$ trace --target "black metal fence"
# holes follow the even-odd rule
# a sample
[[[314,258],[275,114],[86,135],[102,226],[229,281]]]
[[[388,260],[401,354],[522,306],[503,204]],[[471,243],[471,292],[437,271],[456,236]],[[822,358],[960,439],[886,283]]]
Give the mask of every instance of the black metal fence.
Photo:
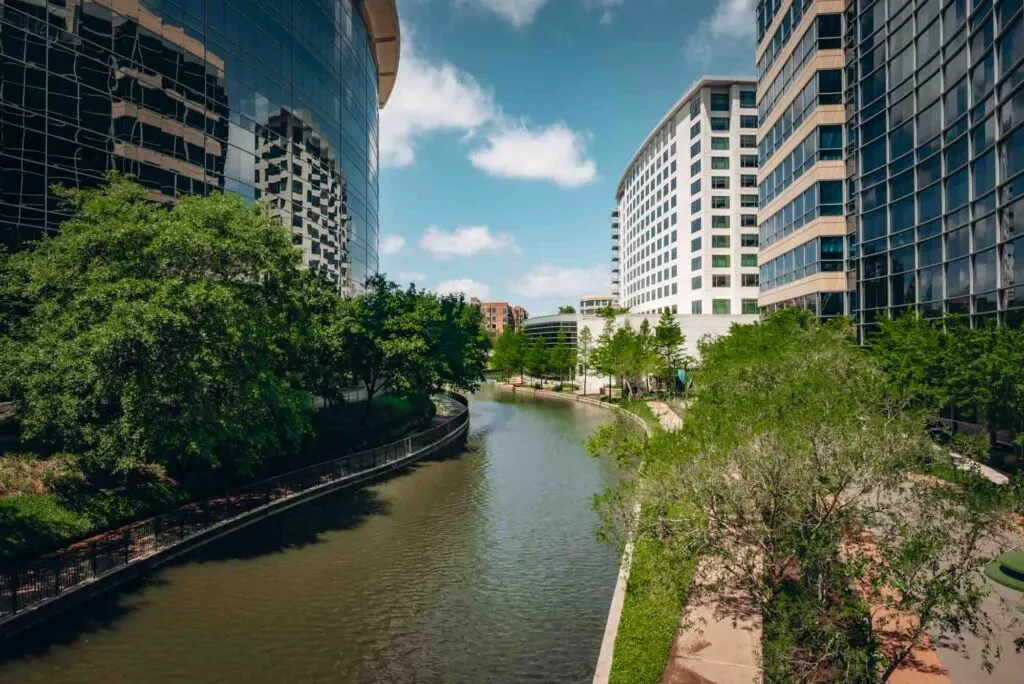
[[[444,443],[468,423],[469,415],[466,398],[450,392],[448,397],[456,402],[455,412],[447,421],[401,440],[286,473],[204,501],[197,502],[70,547],[0,574],[0,620],[124,566],[137,562],[183,542],[215,526],[230,522],[259,509],[281,504],[309,490],[362,476]]]

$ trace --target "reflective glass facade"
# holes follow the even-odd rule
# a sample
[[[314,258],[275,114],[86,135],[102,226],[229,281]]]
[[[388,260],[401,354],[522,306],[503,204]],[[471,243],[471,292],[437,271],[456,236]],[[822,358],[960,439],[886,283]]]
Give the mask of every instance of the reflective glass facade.
[[[884,310],[894,314],[910,309],[932,319],[949,312],[968,316],[975,326],[991,319],[1018,325],[1024,318],[1024,198],[1024,93],[1024,20],[1021,0],[860,0],[847,46],[853,57],[848,74],[855,79],[849,153],[857,168],[851,179],[848,214],[855,221],[857,290],[851,297],[851,309],[867,333]]]
[[[63,218],[49,187],[54,184],[92,188],[111,168],[134,176],[149,189],[152,199],[169,202],[178,194],[229,190],[249,200],[265,199],[302,249],[306,265],[322,271],[345,291],[356,288],[378,268],[378,84],[373,48],[359,0],[0,0],[0,242],[15,249],[58,227]]]

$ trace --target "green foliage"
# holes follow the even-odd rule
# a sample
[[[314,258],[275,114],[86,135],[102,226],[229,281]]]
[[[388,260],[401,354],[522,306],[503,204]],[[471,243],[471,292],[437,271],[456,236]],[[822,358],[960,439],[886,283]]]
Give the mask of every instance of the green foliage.
[[[542,377],[548,374],[551,367],[551,358],[550,353],[544,341],[541,337],[535,337],[527,341],[525,357],[525,370],[533,376]]]
[[[57,236],[42,240],[35,249],[9,255],[0,262],[0,301],[6,302],[0,340],[0,393],[15,399],[27,438],[43,438],[59,449],[81,453],[88,469],[120,476],[147,462],[158,462],[180,477],[197,470],[224,468],[244,475],[275,454],[293,452],[309,429],[313,401],[303,385],[308,373],[313,308],[311,299],[321,286],[313,275],[298,268],[300,260],[287,232],[258,206],[249,209],[237,196],[184,197],[169,210],[146,199],[145,189],[124,177],[112,176],[107,187],[97,190],[68,190],[59,192],[73,215]]]
[[[1024,423],[1024,330],[1006,326],[998,327],[992,323],[980,328],[969,328],[961,318],[949,317],[939,325],[912,315],[906,315],[894,320],[883,318],[869,341],[872,353],[895,384],[904,388],[914,401],[935,413],[950,406],[956,409],[961,416],[985,424],[989,432],[990,446],[995,446],[997,429],[1020,431]]]
[[[558,314],[575,314],[576,310],[574,306],[570,305],[563,305],[558,307]]]
[[[678,545],[665,544],[648,537],[642,537],[635,542],[626,596],[616,638],[610,681],[614,684],[655,684],[660,681],[678,625],[679,616],[694,569],[694,556]]]
[[[522,331],[505,330],[495,341],[493,347],[493,353],[491,357],[491,366],[503,373],[506,378],[510,375],[515,374],[523,375],[526,364],[526,358],[529,347],[528,340]]]
[[[626,394],[631,398],[640,394],[646,389],[646,379],[658,370],[656,339],[645,318],[638,330],[633,329],[629,321],[616,328],[614,318],[608,317],[605,322],[605,326],[590,356],[590,360],[594,368],[602,374],[618,378]]]
[[[983,486],[944,487],[914,476],[922,467],[951,467],[952,460],[929,442],[920,394],[908,397],[872,357],[856,345],[844,321],[822,325],[806,312],[783,309],[752,325],[734,326],[729,336],[701,343],[703,359],[683,429],[656,435],[642,450],[643,481],[640,486],[628,479],[601,501],[620,512],[605,515],[605,520],[622,521],[637,500],[645,511],[635,534],[698,552],[725,570],[690,588],[691,595],[715,595],[742,588],[751,603],[736,610],[754,609],[765,615],[769,670],[774,681],[805,678],[804,663],[822,680],[858,679],[870,663],[869,679],[886,679],[927,630],[973,635],[984,644],[991,643],[993,623],[981,604],[990,589],[977,570],[990,553],[1004,545],[1010,496],[994,496]],[[864,637],[863,610],[849,596],[850,587],[862,587],[870,604],[920,616],[920,629],[901,639],[874,643]],[[861,548],[863,531],[873,534],[872,551]]]
[[[570,377],[576,364],[576,350],[569,346],[567,337],[564,331],[559,330],[554,347],[549,350],[549,368],[551,372],[559,377],[560,379]]]

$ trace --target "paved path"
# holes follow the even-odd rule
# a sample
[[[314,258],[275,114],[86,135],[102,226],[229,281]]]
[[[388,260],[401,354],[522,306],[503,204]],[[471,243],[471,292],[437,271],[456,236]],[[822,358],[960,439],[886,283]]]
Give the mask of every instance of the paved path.
[[[666,403],[652,400],[646,402],[649,407],[660,422],[662,428],[670,431],[682,428],[682,420],[677,414],[672,411]]]
[[[662,679],[660,684],[756,684],[762,681],[760,651],[762,635],[762,621],[760,613],[752,604],[746,592],[736,589],[723,595],[709,596],[697,592],[697,598],[686,604]],[[711,561],[705,559],[700,562],[694,582],[696,587],[714,577],[715,570]]]

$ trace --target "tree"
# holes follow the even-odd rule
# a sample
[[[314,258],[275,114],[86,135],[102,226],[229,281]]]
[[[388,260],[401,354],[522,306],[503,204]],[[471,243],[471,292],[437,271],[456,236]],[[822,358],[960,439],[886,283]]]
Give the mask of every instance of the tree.
[[[588,373],[588,365],[593,347],[592,333],[588,327],[584,327],[579,331],[577,341],[577,359],[580,364],[583,377],[583,394],[586,395],[586,388]]]
[[[493,367],[505,373],[506,378],[513,373],[523,374],[526,363],[526,356],[528,348],[528,340],[522,331],[507,330],[494,341],[493,354],[491,361]]]
[[[564,305],[558,307],[558,314],[575,314],[576,310],[574,306],[570,305]]]
[[[549,366],[551,370],[559,375],[560,381],[570,374],[574,362],[574,351],[569,347],[567,337],[564,331],[560,330],[557,335],[554,347],[549,350]]]
[[[543,337],[534,337],[528,341],[525,358],[525,368],[532,375],[536,377],[543,377],[548,374],[550,367],[550,354]]]
[[[603,328],[590,355],[590,359],[593,366],[598,372],[608,377],[609,396],[611,395],[612,379],[615,374],[614,362],[613,338],[615,331],[615,315],[610,310],[601,314],[605,320]]]
[[[249,208],[237,195],[185,196],[169,208],[146,199],[146,189],[124,176],[110,175],[106,186],[95,190],[56,190],[71,216],[57,235],[41,240],[33,250],[15,253],[0,260],[0,301],[5,302],[0,343],[0,393],[14,398],[27,437],[44,439],[58,449],[79,453],[88,471],[120,477],[146,463],[159,463],[180,480],[212,468],[247,475],[262,461],[297,450],[301,437],[310,430],[315,366],[323,356],[312,342],[316,315],[325,311],[324,285],[312,274],[300,269],[300,256],[286,231],[258,205]]]
[[[909,397],[921,406],[931,408],[937,411],[947,405],[950,400],[945,370],[947,351],[943,333],[940,327],[912,313],[908,313],[894,320],[885,314],[879,318],[876,330],[869,338],[870,349],[882,369],[896,385],[903,387]]]
[[[703,581],[690,587],[689,601],[726,594],[746,597],[722,608],[736,618],[750,611],[765,617],[764,668],[777,680],[807,681],[822,676],[841,681],[885,681],[930,631],[971,635],[990,645],[994,623],[981,604],[991,591],[978,568],[1009,544],[1008,496],[967,473],[956,487],[918,476],[921,470],[958,473],[950,457],[934,448],[925,431],[926,416],[870,355],[858,348],[844,323],[820,325],[808,313],[786,310],[771,314],[761,323],[733,327],[730,335],[702,344],[703,360],[695,398],[682,430],[657,435],[643,454],[644,485],[631,490],[644,504],[636,538],[700,551],[706,569]],[[605,499],[620,507],[636,501],[610,496]],[[896,625],[898,615],[916,615],[916,622]]]
[[[662,311],[654,333],[654,345],[659,367],[656,372],[660,378],[664,379],[667,387],[674,389],[675,385],[676,369],[681,368],[687,369],[694,364],[694,360],[683,352],[683,346],[685,339],[675,316],[666,309]]]

